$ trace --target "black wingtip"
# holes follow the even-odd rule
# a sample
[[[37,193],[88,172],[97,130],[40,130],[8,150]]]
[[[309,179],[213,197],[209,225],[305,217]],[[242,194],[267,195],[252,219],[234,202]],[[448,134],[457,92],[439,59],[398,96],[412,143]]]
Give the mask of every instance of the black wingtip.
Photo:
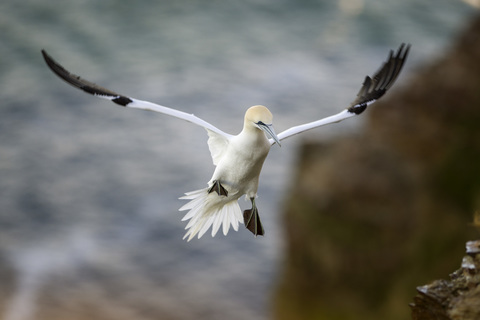
[[[383,96],[394,83],[399,75],[404,65],[410,51],[411,45],[409,44],[402,43],[396,51],[390,50],[387,60],[383,63],[379,70],[371,77],[367,76],[362,86],[357,95],[357,98],[352,102],[350,107],[347,109],[349,113],[359,114],[363,112],[369,104],[374,102]]]
[[[57,62],[42,48],[41,52],[47,65],[53,73],[71,85],[82,90],[87,93],[97,96],[104,97],[109,99],[113,102],[117,104],[122,106],[126,106],[133,101],[129,98],[95,84],[76,75],[71,73],[62,66]]]
[[[61,72],[68,73],[68,71],[66,70],[59,64],[43,49],[42,48],[41,52],[45,61],[47,65],[55,74],[60,75],[57,73]]]
[[[51,64],[53,60],[49,54],[44,50],[46,49],[42,49],[41,52],[44,59],[44,60],[49,67],[51,68]]]
[[[358,115],[362,113],[366,110],[367,106],[368,106],[367,103],[363,103],[363,104],[356,105],[351,107],[346,110],[349,110],[347,111],[356,115]]]

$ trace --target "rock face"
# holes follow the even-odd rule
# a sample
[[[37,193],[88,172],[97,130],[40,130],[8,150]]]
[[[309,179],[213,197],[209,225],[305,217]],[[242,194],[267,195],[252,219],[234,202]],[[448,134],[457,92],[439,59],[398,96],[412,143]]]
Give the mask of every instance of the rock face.
[[[451,280],[436,280],[430,284],[423,286],[417,288],[418,294],[411,305],[412,309],[412,318],[415,320],[435,320],[439,319],[452,320],[473,320],[480,319],[480,279],[480,240],[467,242],[467,254],[463,259],[460,269],[450,275]]]
[[[442,277],[457,268],[466,240],[476,237],[474,228],[469,226],[473,213],[480,208],[480,18],[477,18],[444,57],[421,70],[402,87],[379,102],[365,114],[368,118],[365,131],[355,136],[345,137],[323,144],[307,144],[303,147],[298,170],[290,191],[291,197],[286,204],[285,225],[287,237],[287,254],[276,297],[275,319],[408,319],[410,311],[408,305],[418,285]]]

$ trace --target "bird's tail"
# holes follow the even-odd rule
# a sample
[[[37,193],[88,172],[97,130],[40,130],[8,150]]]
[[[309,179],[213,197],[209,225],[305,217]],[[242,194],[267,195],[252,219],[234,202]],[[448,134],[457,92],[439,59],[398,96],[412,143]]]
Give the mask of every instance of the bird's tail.
[[[242,213],[236,198],[230,199],[224,196],[220,196],[214,192],[209,193],[207,188],[186,193],[181,199],[190,201],[179,209],[179,211],[189,210],[187,214],[183,217],[182,221],[190,220],[185,229],[189,229],[183,239],[188,238],[188,242],[198,234],[198,238],[202,237],[212,225],[212,236],[213,238],[223,223],[223,234],[226,236],[231,225],[235,231],[238,231],[239,224],[244,222]]]

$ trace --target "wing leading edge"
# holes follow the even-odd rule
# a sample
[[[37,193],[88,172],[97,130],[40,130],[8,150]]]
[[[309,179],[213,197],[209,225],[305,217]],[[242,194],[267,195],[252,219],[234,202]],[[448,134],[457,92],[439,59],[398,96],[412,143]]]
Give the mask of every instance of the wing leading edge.
[[[396,53],[391,50],[387,59],[373,77],[366,76],[361,88],[357,95],[356,99],[352,102],[348,108],[334,115],[315,121],[290,128],[278,134],[279,141],[297,134],[325,125],[338,122],[360,114],[366,110],[367,106],[374,102],[384,95],[388,89],[392,86],[400,73],[409,53],[410,45],[401,44]],[[272,139],[270,140],[271,144],[276,143]]]
[[[109,100],[124,107],[153,111],[161,113],[187,121],[203,127],[228,139],[233,136],[226,133],[204,120],[195,116],[181,111],[156,104],[151,102],[140,100],[119,94],[80,77],[71,73],[54,60],[45,50],[41,50],[46,63],[53,72],[62,79],[73,86],[97,97]]]
[[[312,122],[292,127],[282,132],[277,135],[280,141],[300,133],[325,125],[338,122],[363,113],[370,104],[381,98],[393,84],[400,73],[407,58],[410,49],[410,45],[401,44],[396,53],[391,50],[387,59],[373,77],[366,76],[361,88],[357,95],[356,99],[352,102],[348,108],[334,115]],[[194,115],[146,101],[140,100],[119,94],[82,78],[68,71],[58,63],[42,49],[43,57],[51,70],[58,76],[71,85],[97,97],[109,100],[119,105],[126,107],[153,111],[161,113],[193,123],[203,127],[210,131],[219,135],[228,140],[233,136],[226,133],[202,119]],[[270,139],[271,144],[276,143]]]

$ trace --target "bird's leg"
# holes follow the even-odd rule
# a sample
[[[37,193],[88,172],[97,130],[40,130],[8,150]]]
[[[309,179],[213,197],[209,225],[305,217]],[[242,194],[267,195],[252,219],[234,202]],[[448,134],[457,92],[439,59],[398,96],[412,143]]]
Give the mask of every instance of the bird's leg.
[[[258,210],[255,204],[255,198],[250,198],[250,199],[252,203],[252,208],[250,209],[245,210],[243,214],[244,218],[244,222],[247,229],[251,231],[255,236],[260,235],[264,236],[264,230],[259,217]]]
[[[218,180],[214,180],[212,186],[208,189],[208,193],[213,193],[211,192],[216,191],[219,196],[223,195],[224,196],[228,196],[228,193],[226,189],[222,186]]]

